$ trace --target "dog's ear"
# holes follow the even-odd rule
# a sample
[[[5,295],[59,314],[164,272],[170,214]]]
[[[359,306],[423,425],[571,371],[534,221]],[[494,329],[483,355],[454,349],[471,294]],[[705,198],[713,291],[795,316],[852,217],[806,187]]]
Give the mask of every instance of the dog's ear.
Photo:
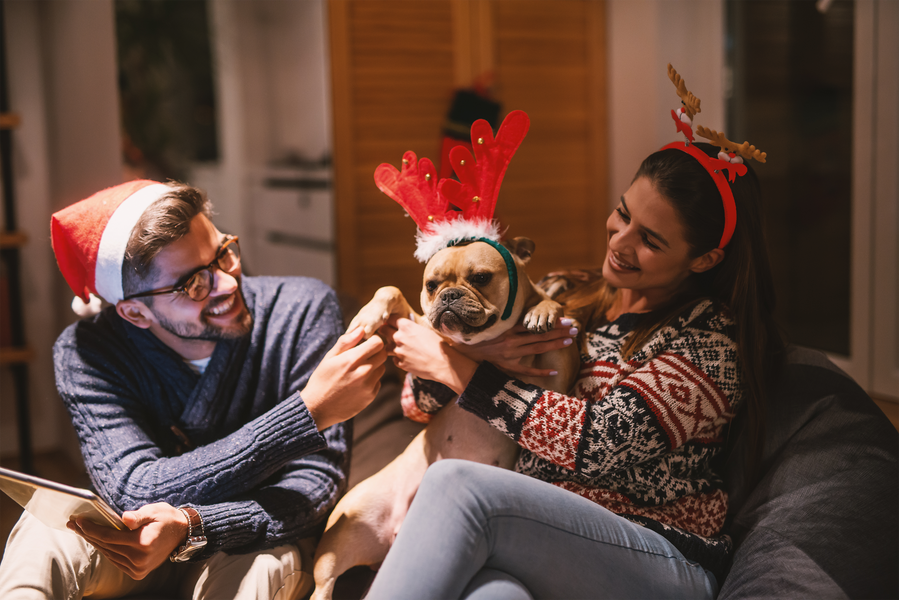
[[[529,261],[535,248],[535,243],[527,237],[517,237],[505,242],[513,254],[517,255],[525,264]]]

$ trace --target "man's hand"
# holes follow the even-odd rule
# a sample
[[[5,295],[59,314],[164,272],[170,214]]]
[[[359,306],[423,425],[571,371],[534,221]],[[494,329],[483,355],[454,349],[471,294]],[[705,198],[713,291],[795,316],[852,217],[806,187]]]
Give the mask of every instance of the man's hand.
[[[314,371],[302,393],[302,397],[319,431],[337,423],[350,419],[367,406],[378,394],[387,356],[381,337],[373,336],[359,345],[364,335],[363,328],[357,328],[342,335]]]
[[[81,536],[128,576],[136,580],[141,580],[169,558],[172,552],[186,540],[188,532],[188,521],[183,513],[168,503],[156,503],[141,507],[138,511],[126,511],[122,516],[123,521],[130,531],[120,531],[113,528],[96,524],[86,519],[77,519],[66,524],[68,528]]]

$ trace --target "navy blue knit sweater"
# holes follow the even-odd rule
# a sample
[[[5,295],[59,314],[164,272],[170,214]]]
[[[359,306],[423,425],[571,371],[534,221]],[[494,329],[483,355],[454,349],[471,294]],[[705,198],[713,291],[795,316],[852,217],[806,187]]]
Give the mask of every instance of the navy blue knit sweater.
[[[87,470],[99,495],[120,511],[131,510],[162,500],[174,506],[192,505],[201,513],[209,543],[197,560],[221,550],[243,554],[320,534],[329,511],[346,487],[350,425],[340,424],[319,433],[300,395],[313,370],[342,332],[342,319],[333,291],[319,281],[305,278],[242,277],[243,295],[255,321],[251,333],[239,339],[219,342],[203,375],[199,376],[174,352],[149,332],[120,319],[113,307],[67,328],[53,346],[57,388],[70,413],[79,438]]]

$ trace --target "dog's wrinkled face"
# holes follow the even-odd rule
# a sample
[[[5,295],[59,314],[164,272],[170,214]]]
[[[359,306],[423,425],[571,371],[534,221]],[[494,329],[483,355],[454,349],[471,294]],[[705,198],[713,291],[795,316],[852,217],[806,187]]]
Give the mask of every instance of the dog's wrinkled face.
[[[442,249],[430,259],[425,270],[421,301],[423,313],[433,328],[452,340],[460,343],[471,344],[496,337],[517,323],[521,315],[521,293],[511,316],[506,320],[501,319],[509,297],[510,282],[506,263],[496,249],[484,242],[472,242]],[[516,258],[516,267],[519,271],[519,288],[524,277],[521,261]]]

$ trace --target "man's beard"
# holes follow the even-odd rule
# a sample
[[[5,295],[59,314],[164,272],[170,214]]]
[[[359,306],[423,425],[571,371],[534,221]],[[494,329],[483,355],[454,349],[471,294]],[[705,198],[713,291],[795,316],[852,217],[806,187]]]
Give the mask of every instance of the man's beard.
[[[201,314],[201,323],[173,322],[161,315],[157,315],[158,322],[163,329],[180,338],[186,340],[221,341],[243,337],[251,331],[253,324],[253,318],[246,306],[246,302],[239,287],[237,292],[243,305],[243,311],[232,324],[225,327],[212,324],[206,321],[206,316]],[[207,309],[215,306],[215,304],[210,304]]]

